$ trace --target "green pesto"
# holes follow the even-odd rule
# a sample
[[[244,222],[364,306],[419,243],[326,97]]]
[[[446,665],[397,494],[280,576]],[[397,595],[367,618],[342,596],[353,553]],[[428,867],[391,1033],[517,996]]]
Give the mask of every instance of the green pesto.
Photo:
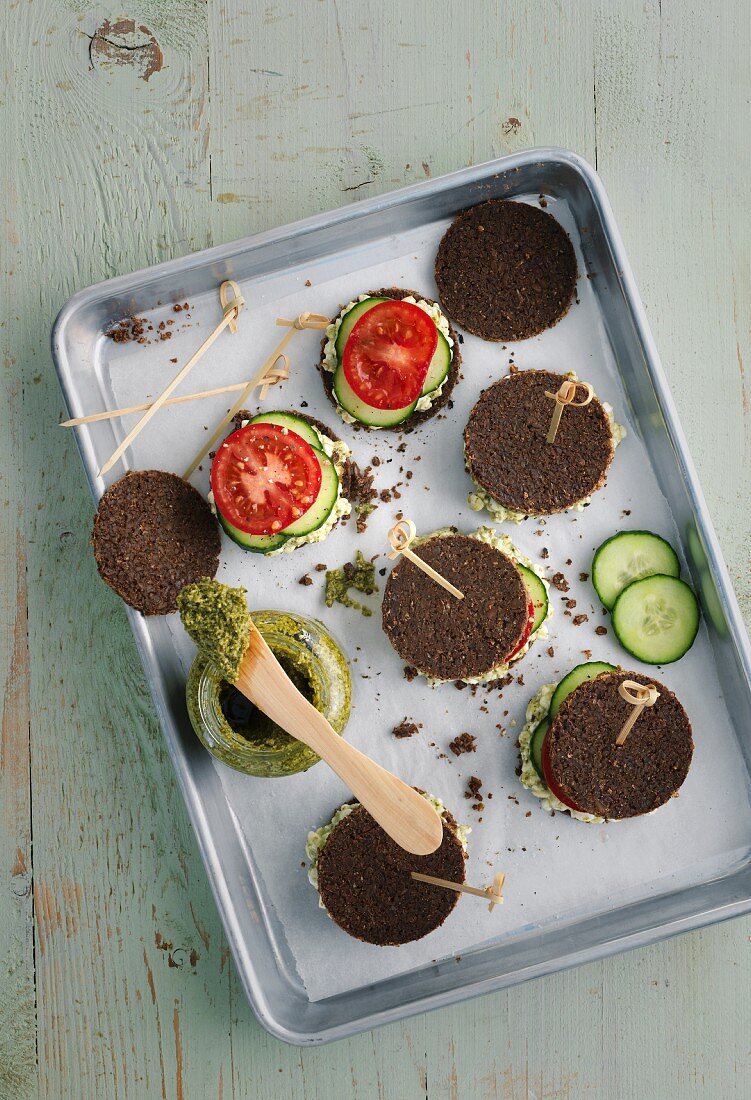
[[[177,600],[179,613],[184,627],[199,649],[212,663],[224,679],[234,682],[237,678],[242,660],[248,647],[251,627],[251,618],[246,601],[246,591],[243,587],[234,588],[212,579],[205,578],[196,583],[185,586],[179,594]]]
[[[346,563],[341,567],[328,571],[326,575],[325,594],[326,606],[332,607],[335,602],[359,611],[366,616],[373,615],[372,609],[355,600],[349,596],[349,590],[354,589],[367,595],[371,595],[377,592],[378,588],[375,578],[375,566],[364,557],[361,551],[357,549],[355,563]]]
[[[364,518],[370,515],[376,508],[376,504],[371,501],[366,502],[357,502],[355,505],[356,516]]]
[[[279,777],[306,770],[320,760],[312,750],[284,731],[246,699],[217,671],[205,652],[199,652],[190,672],[187,687],[188,712],[197,735],[214,756],[237,769],[256,776]],[[346,658],[320,622],[291,613],[259,610],[251,615],[253,622],[298,689],[329,721],[336,732],[341,733],[348,719],[351,702],[351,681]]]

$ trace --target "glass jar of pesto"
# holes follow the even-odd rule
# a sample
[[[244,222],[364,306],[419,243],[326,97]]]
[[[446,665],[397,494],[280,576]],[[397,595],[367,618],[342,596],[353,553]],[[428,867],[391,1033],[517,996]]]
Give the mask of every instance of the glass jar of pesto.
[[[221,676],[203,654],[199,653],[190,670],[187,685],[187,704],[191,722],[199,739],[214,756],[235,769],[254,776],[279,777],[307,770],[320,760],[317,754],[281,729]],[[337,733],[342,732],[349,718],[351,699],[351,680],[347,661],[339,647],[320,621],[289,612],[253,611],[250,617],[275,655],[297,687],[328,720]]]

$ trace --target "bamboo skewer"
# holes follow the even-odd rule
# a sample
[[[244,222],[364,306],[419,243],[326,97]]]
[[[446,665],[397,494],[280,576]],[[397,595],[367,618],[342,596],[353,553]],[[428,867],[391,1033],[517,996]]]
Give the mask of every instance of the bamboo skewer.
[[[289,330],[255,376],[247,384],[233,406],[223,418],[210,438],[206,440],[183,474],[185,480],[189,479],[202,461],[220,439],[235,415],[247,401],[254,388],[265,381],[279,359],[283,358],[288,363],[287,357],[283,355],[284,349],[296,332],[306,328],[319,329],[327,327],[330,322],[328,318],[322,315],[305,312],[293,320],[277,318],[276,325],[287,326]]]
[[[570,405],[574,407],[584,407],[592,401],[594,394],[591,384],[566,379],[555,393],[545,391],[545,396],[554,399],[555,405],[546,439],[547,444],[554,443],[558,430],[563,410],[566,405]],[[585,388],[587,392],[586,398],[580,402],[575,400],[577,385]]]
[[[410,876],[415,880],[458,892],[468,893],[489,900],[488,910],[492,912],[496,905],[503,904],[502,888],[505,881],[505,874],[501,872],[495,876],[492,885],[482,888],[474,887],[466,884],[440,878],[418,872],[412,871]]]
[[[615,743],[618,746],[622,746],[625,742],[635,723],[645,708],[653,706],[661,694],[653,684],[645,685],[629,680],[624,680],[619,685],[618,690],[621,697],[634,707],[619,733]]]
[[[228,279],[220,285],[220,299],[223,309],[223,316],[220,322],[162,392],[144,413],[99,471],[99,476],[106,474],[118,460],[194,366],[227,326],[233,333],[237,331],[237,319],[245,303],[237,283]],[[232,290],[233,298],[229,299],[228,290]]]
[[[74,427],[104,421],[118,417],[150,409],[153,402],[149,401],[127,407],[111,410],[105,410],[101,412],[71,419],[60,423],[60,427]],[[234,392],[239,392],[246,387],[245,381],[194,393],[170,397],[162,403],[162,407],[169,407],[178,404]]]
[[[456,598],[460,600],[464,598],[464,594],[429,565],[409,548],[416,535],[416,527],[411,519],[402,519],[389,530],[388,537],[392,550],[387,556],[391,560],[398,558],[400,554],[407,558],[433,580]]]

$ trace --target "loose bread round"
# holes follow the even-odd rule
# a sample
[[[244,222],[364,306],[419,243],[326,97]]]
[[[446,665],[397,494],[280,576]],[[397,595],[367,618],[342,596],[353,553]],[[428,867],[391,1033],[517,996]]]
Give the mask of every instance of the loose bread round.
[[[161,470],[131,471],[107,489],[100,500],[93,528],[92,541],[97,567],[102,578],[126,603],[147,615],[167,614],[177,610],[177,595],[185,585],[216,574],[220,551],[219,527],[208,503],[194,487],[177,475]]]
[[[435,275],[441,304],[453,320],[471,333],[490,341],[516,341],[534,336],[558,322],[568,310],[573,299],[578,275],[575,253],[569,237],[558,221],[547,212],[525,203],[507,200],[490,200],[458,215],[441,240],[436,260]]]

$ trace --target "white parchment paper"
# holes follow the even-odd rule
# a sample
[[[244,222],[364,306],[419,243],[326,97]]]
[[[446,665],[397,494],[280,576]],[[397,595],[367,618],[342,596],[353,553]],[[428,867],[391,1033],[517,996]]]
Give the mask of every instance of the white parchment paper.
[[[397,490],[401,497],[380,505],[359,537],[352,520],[322,544],[270,559],[244,553],[225,539],[218,579],[247,587],[252,607],[297,610],[323,619],[350,658],[354,697],[347,738],[401,776],[443,798],[459,820],[472,825],[467,880],[482,886],[497,869],[506,871],[505,905],[490,915],[484,902],[464,896],[444,927],[422,941],[399,948],[376,948],[348,938],[322,911],[302,864],[307,831],[326,822],[349,793],[322,762],[306,774],[274,780],[247,777],[216,763],[224,788],[265,884],[267,899],[279,915],[299,974],[311,999],[320,999],[464,952],[486,941],[600,913],[612,907],[721,874],[742,856],[751,835],[748,779],[722,698],[704,627],[687,657],[656,674],[678,694],[694,723],[695,761],[679,797],[649,818],[593,827],[545,813],[516,779],[517,738],[531,694],[590,656],[646,671],[618,647],[589,582],[578,578],[590,569],[593,550],[606,537],[623,527],[652,529],[680,547],[680,539],[628,410],[590,281],[579,279],[579,302],[550,333],[506,348],[465,335],[462,347],[464,380],[455,388],[453,409],[405,437],[406,451],[397,453],[399,437],[391,433],[354,431],[341,423],[327,402],[315,368],[320,334],[309,332],[294,337],[291,380],[271,392],[264,408],[305,407],[347,440],[361,466],[378,456],[377,488]],[[319,561],[334,567],[353,559],[357,547],[387,569],[385,534],[399,510],[414,519],[421,534],[451,523],[468,532],[491,518],[466,506],[470,482],[463,468],[462,430],[481,389],[508,371],[510,358],[523,368],[574,369],[592,385],[630,432],[615,457],[608,484],[586,511],[502,528],[537,562],[546,548],[548,575],[562,571],[587,622],[576,628],[564,613],[564,596],[553,588],[549,640],[537,643],[515,670],[524,679],[502,691],[460,691],[450,684],[431,689],[421,678],[407,684],[401,663],[380,629],[380,597],[370,599],[374,617],[323,604],[324,575],[312,570]],[[433,261],[443,223],[243,287],[249,303],[236,336],[224,335],[181,388],[185,392],[249,378],[281,337],[273,319],[308,309],[329,314],[360,292],[396,284],[434,296]],[[153,319],[174,319],[172,340],[145,347],[107,345],[102,352],[100,382],[109,402],[121,405],[158,393],[221,315],[216,300],[194,301],[190,321],[164,307]],[[128,464],[181,471],[229,403],[221,397],[164,411],[134,443]],[[482,778],[485,806],[481,823],[463,795],[470,774]],[[454,758],[447,743],[464,730],[477,736],[477,753]],[[405,717],[423,724],[417,737],[396,741],[390,730]],[[173,637],[187,671],[194,650],[175,617]],[[575,226],[563,202],[548,205],[576,239]],[[118,440],[134,420],[101,428]],[[207,489],[206,463],[194,483]],[[297,583],[308,572],[315,581],[309,588]],[[604,638],[594,634],[600,624],[609,628]]]

